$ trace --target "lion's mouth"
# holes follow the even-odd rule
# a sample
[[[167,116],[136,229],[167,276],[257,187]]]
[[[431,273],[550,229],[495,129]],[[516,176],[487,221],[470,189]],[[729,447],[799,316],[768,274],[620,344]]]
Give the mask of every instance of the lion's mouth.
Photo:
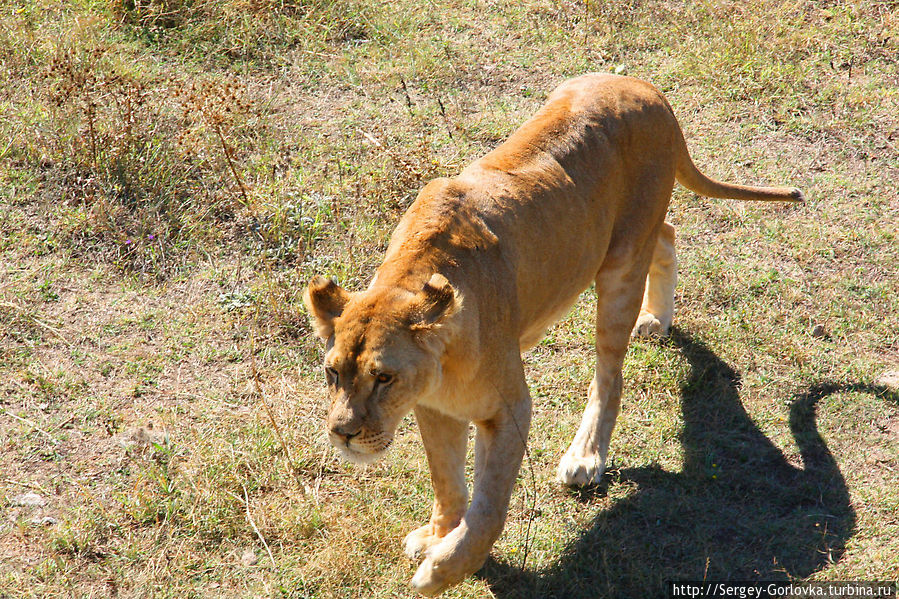
[[[343,458],[350,462],[357,464],[370,464],[379,460],[386,452],[386,451],[389,444],[382,449],[377,450],[373,452],[369,451],[362,452],[357,450],[350,446],[345,445],[341,445],[337,447]]]
[[[368,439],[364,445],[354,438],[345,441],[338,438],[330,437],[331,444],[337,449],[343,458],[350,462],[358,464],[370,464],[379,460],[387,451],[392,443],[392,439],[386,439],[380,442],[376,439]]]

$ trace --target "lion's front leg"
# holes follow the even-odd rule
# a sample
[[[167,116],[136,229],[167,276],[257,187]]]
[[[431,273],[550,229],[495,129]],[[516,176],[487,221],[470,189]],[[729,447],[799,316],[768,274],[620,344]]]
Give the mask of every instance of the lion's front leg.
[[[426,452],[435,495],[435,499],[430,520],[427,524],[409,533],[404,540],[404,552],[412,559],[420,559],[430,547],[438,543],[459,524],[467,508],[468,496],[465,478],[465,464],[468,436],[468,422],[458,420],[422,406],[416,406],[415,414]]]
[[[478,422],[476,449],[477,454],[474,491],[471,504],[458,526],[424,553],[426,558],[420,566],[412,580],[412,587],[426,595],[435,595],[478,570],[486,560],[492,546],[502,531],[512,491],[523,456],[530,420],[531,405],[526,386],[522,377],[523,393],[519,392],[518,397],[504,397],[497,417],[488,421]]]

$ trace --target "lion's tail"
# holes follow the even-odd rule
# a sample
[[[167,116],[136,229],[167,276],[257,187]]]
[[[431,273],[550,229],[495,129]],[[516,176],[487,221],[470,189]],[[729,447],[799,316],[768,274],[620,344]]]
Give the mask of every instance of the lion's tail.
[[[747,186],[722,182],[706,176],[697,169],[690,156],[682,133],[678,127],[679,143],[676,172],[676,178],[683,185],[689,189],[701,195],[717,198],[725,198],[743,200],[804,202],[806,198],[800,189],[793,187],[759,187]]]

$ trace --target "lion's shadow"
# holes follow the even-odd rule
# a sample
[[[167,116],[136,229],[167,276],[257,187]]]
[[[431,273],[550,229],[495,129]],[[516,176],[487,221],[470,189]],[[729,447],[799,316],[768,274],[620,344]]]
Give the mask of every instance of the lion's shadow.
[[[680,437],[684,454],[684,466],[681,472],[668,472],[653,466],[622,469],[619,476],[637,490],[596,516],[590,529],[564,550],[561,558],[551,568],[536,572],[491,560],[479,571],[497,597],[649,597],[666,595],[666,580],[784,580],[804,577],[839,559],[855,527],[855,516],[844,479],[814,423],[817,402],[836,392],[851,391],[891,395],[885,388],[861,384],[818,384],[795,396],[791,404],[789,425],[801,455],[802,468],[790,464],[779,449],[764,436],[747,415],[739,399],[740,375],[705,346],[685,333],[674,330],[671,341],[689,361],[692,371],[680,394],[685,425]]]

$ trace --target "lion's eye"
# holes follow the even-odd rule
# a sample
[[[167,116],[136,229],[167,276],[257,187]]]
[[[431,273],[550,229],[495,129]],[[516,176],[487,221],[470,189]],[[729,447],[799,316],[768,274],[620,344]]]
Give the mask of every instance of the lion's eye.
[[[386,385],[392,382],[394,378],[391,374],[385,373],[377,373],[375,377],[377,383],[382,385]]]
[[[326,377],[329,383],[336,385],[339,377],[338,372],[332,367],[326,367],[325,369]]]

